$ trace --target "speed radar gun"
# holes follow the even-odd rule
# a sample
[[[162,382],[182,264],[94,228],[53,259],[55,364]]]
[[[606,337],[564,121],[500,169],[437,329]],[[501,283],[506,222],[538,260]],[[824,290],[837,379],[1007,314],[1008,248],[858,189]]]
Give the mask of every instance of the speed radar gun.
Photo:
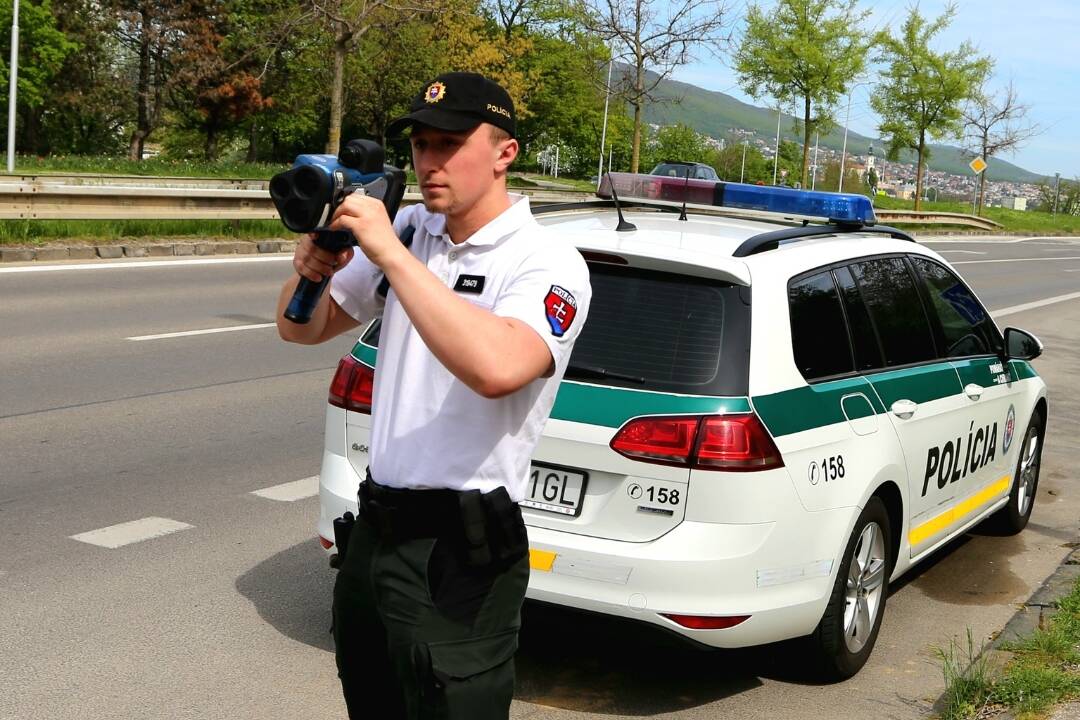
[[[384,150],[379,144],[369,140],[355,139],[349,141],[336,156],[327,154],[302,154],[297,157],[292,168],[273,177],[270,183],[270,195],[283,223],[289,230],[299,233],[316,232],[315,245],[335,254],[358,243],[349,231],[332,231],[326,228],[335,210],[350,193],[359,192],[382,200],[389,216],[393,220],[404,194],[406,177],[404,171],[384,164]],[[316,283],[302,276],[284,313],[285,318],[295,323],[305,324],[309,321],[330,278],[326,277]]]

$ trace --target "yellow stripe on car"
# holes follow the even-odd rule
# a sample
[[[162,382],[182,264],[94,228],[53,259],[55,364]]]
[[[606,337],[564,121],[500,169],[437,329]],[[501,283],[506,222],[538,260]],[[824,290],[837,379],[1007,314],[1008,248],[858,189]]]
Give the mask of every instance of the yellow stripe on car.
[[[949,509],[926,522],[912,529],[909,533],[909,543],[913,546],[920,543],[993,501],[1008,490],[1012,476],[1005,476]]]
[[[529,554],[530,560],[530,569],[546,572],[550,572],[554,564],[557,554],[553,552],[530,548]]]

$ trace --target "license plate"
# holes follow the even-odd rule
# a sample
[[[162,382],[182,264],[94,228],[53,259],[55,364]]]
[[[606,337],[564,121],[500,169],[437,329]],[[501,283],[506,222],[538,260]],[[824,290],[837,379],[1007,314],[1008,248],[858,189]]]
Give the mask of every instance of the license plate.
[[[585,473],[567,469],[533,463],[530,470],[525,497],[520,504],[526,507],[554,513],[576,517],[580,514],[587,477]]]

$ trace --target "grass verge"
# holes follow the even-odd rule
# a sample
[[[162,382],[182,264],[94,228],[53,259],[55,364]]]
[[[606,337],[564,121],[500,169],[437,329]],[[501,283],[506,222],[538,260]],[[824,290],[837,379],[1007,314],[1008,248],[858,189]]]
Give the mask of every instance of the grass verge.
[[[292,234],[279,221],[273,220],[46,220],[6,220],[0,223],[0,245],[40,247],[61,242],[66,245],[85,244],[120,244],[124,242],[145,242],[149,240],[173,240],[187,237],[198,240],[231,239],[262,240],[272,238],[293,238]]]
[[[1070,593],[1058,602],[1058,611],[1045,627],[1038,629],[1025,640],[1002,646],[1014,655],[999,675],[992,672],[982,648],[976,649],[969,629],[965,646],[953,640],[948,648],[937,648],[936,652],[942,665],[946,687],[941,720],[971,720],[981,717],[989,708],[1008,708],[1020,720],[1035,720],[1056,704],[1080,696],[1080,579],[1076,580]]]

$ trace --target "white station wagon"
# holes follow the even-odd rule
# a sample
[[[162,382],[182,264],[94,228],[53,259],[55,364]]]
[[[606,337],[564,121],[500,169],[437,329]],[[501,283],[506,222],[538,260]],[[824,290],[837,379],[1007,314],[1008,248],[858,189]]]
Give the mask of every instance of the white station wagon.
[[[944,544],[986,519],[1019,533],[1033,509],[1047,414],[1046,387],[1030,363],[1043,349],[1036,338],[1012,327],[1001,332],[981,302],[947,262],[897,229],[879,226],[865,196],[611,173],[595,201],[535,209],[539,221],[574,239],[590,267],[593,302],[532,463],[524,509],[532,553],[528,598],[658,625],[709,647],[741,647],[805,636],[823,676],[837,680],[857,673],[872,651],[885,608],[889,584]],[[341,363],[331,385],[321,474],[319,536],[333,554],[333,519],[356,507],[357,486],[367,467],[372,383],[380,323],[375,319]]]

